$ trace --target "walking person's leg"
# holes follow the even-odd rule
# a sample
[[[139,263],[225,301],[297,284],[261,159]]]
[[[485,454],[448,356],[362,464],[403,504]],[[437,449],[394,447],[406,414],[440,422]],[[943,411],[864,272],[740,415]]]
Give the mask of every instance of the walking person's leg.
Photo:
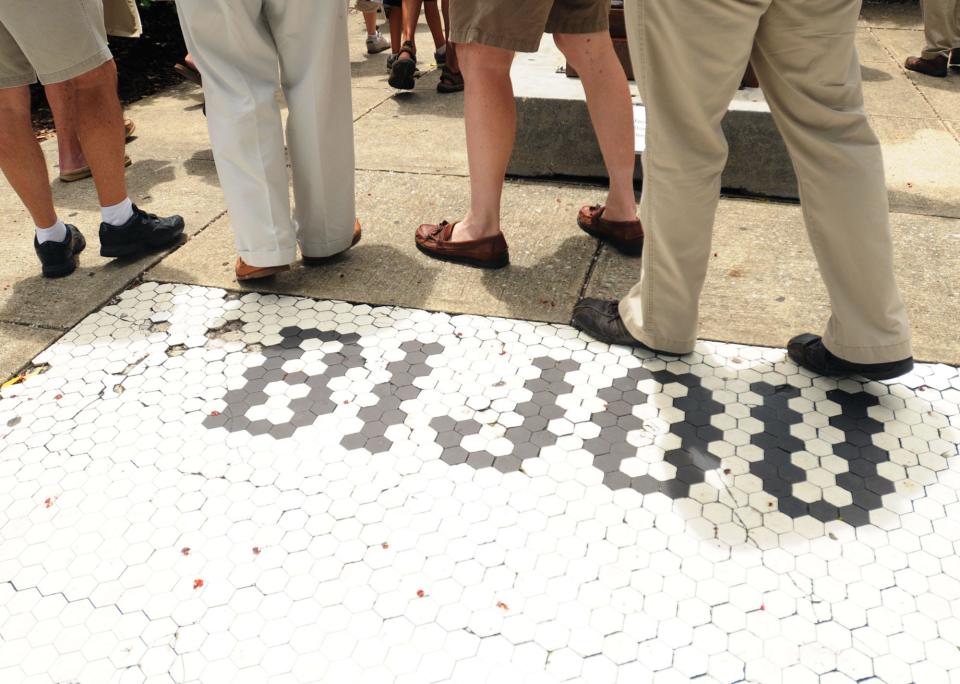
[[[45,158],[37,141],[32,125],[30,92],[27,85],[14,87],[0,88],[0,169],[29,212],[36,226],[44,228],[54,225],[57,221]]]
[[[874,378],[894,377],[912,368],[909,320],[895,280],[887,194],[881,148],[864,111],[860,66],[855,44],[860,0],[775,0],[759,26],[753,60],[762,87],[795,166],[805,221],[831,303],[831,316],[821,342],[819,336],[805,335],[791,342],[790,352],[795,361],[817,372],[830,375],[859,373]]]
[[[262,0],[178,0],[178,9],[187,46],[203,76],[209,133],[239,255],[236,271],[239,280],[247,280],[267,276],[288,268],[296,257],[296,233],[290,211],[288,175],[280,107],[274,95],[280,86],[278,50],[264,18]]]
[[[271,32],[276,38],[280,60],[282,85],[289,107],[287,138],[293,176],[298,236],[305,264],[347,251],[357,239],[354,173],[355,162],[347,21],[345,3],[317,2],[313,0],[267,0],[265,13]]]
[[[377,24],[377,10],[363,12],[364,21],[367,34],[366,45],[368,54],[378,54],[386,50],[390,47],[390,43],[381,33]]]
[[[479,240],[496,236],[501,232],[500,219],[501,198],[507,167],[512,153],[516,131],[516,109],[510,74],[514,53],[508,50],[472,43],[460,45],[459,55],[461,67],[471,86],[464,93],[464,116],[471,193],[469,209],[465,217],[456,227],[455,240]]]
[[[449,0],[442,0],[441,7],[446,40],[445,47],[445,58],[440,79],[436,90],[442,94],[461,92],[464,90],[464,80],[460,68],[455,44],[449,40],[451,26],[450,21]]]
[[[469,85],[465,92],[464,108],[471,196],[467,215],[458,223],[423,224],[418,228],[415,238],[418,249],[433,258],[487,268],[498,268],[509,264],[508,247],[501,231],[500,217],[501,199],[506,171],[514,144],[517,118],[510,73],[515,51],[535,52],[540,44],[554,0],[540,0],[524,5],[508,0],[455,0],[450,7],[451,19],[450,40],[456,43],[460,66]]]
[[[446,52],[446,36],[440,8],[437,0],[423,0],[423,12],[434,43],[438,63],[442,65]]]
[[[139,210],[128,197],[124,176],[124,139],[122,114],[116,90],[116,69],[107,44],[101,6],[75,0],[35,0],[28,9],[19,4],[0,5],[0,83],[13,89],[4,100],[12,138],[4,142],[9,155],[4,162],[5,170],[12,174],[35,218],[39,218],[36,247],[45,275],[62,276],[72,272],[85,242],[78,230],[59,221],[53,212],[46,172],[38,173],[36,139],[24,137],[30,124],[24,125],[24,106],[29,120],[29,100],[15,90],[39,79],[53,97],[55,119],[75,122],[78,139],[93,172],[101,207],[101,254],[105,256],[127,256],[149,249],[164,249],[180,239],[184,222],[179,216],[163,219]],[[26,178],[10,166],[26,163]]]
[[[93,175],[101,206],[112,206],[127,198],[124,167],[125,136],[122,111],[117,94],[117,73],[115,63],[111,60],[102,65],[70,81],[46,86],[55,120],[59,124],[62,120],[67,127],[74,125],[81,148]]]
[[[391,48],[391,57],[388,61],[388,68],[391,67],[393,62],[399,54],[403,40],[403,21],[402,0],[384,0],[384,12],[389,25]]]
[[[620,303],[587,299],[576,309],[574,321],[582,329],[604,341],[643,346],[681,355],[693,351],[698,331],[699,301],[709,261],[714,218],[719,201],[721,173],[727,160],[727,145],[720,126],[748,63],[758,20],[769,2],[745,2],[741,0],[627,0],[626,11],[634,64],[647,114],[647,147],[643,157],[644,181],[640,215],[645,232],[641,280]],[[698,51],[677,50],[676,46],[708,34],[713,37]]]
[[[397,59],[393,62],[388,82],[391,87],[402,90],[414,90],[416,83],[415,76],[417,69],[416,31],[419,20],[423,0],[402,0],[402,44],[398,52]]]
[[[441,0],[441,11],[443,20],[447,50],[446,51],[446,66],[454,73],[459,73],[460,69],[456,49],[456,45],[450,41],[450,32],[451,28],[450,17],[450,0]]]
[[[619,224],[637,222],[637,209],[634,188],[636,153],[632,144],[624,144],[634,140],[635,134],[632,102],[626,75],[614,49],[609,31],[598,33],[576,34],[555,34],[555,42],[579,75],[586,94],[587,103],[610,180],[610,188],[606,204],[594,209],[594,222],[604,225],[607,221]],[[623,247],[635,246],[642,251],[642,233],[631,240],[627,239]]]
[[[925,37],[925,47],[919,57],[912,56],[907,58],[904,68],[935,77],[945,77],[948,73],[948,65],[951,52],[957,45],[960,15],[960,0],[921,0]]]

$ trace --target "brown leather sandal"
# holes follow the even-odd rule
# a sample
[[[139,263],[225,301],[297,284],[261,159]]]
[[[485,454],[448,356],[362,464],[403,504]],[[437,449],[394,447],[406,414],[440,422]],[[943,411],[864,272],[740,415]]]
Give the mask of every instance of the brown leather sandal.
[[[393,88],[401,90],[414,90],[416,83],[415,77],[417,70],[417,64],[416,47],[413,42],[408,41],[403,44],[396,60],[392,65],[388,84]]]
[[[416,246],[421,252],[434,259],[488,269],[497,269],[509,265],[509,253],[508,246],[502,233],[486,238],[470,241],[451,241],[455,225],[443,220],[439,225],[425,224],[419,227],[415,235]]]
[[[624,255],[631,256],[641,256],[643,251],[644,237],[643,227],[639,220],[629,221],[609,221],[602,217],[606,207],[602,205],[582,207],[577,222],[579,227],[585,232],[592,236],[608,243]]]
[[[443,65],[441,76],[437,86],[437,93],[444,94],[463,92],[465,85],[463,76],[461,71],[453,72],[448,65]]]

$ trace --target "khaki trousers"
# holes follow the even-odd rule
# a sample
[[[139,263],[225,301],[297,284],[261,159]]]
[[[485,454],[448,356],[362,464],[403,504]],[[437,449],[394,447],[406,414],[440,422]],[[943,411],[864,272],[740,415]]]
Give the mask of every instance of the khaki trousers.
[[[142,36],[142,26],[138,6],[136,0],[103,0],[105,25],[108,35],[122,37],[133,38]]]
[[[750,59],[753,63],[796,170],[806,226],[831,300],[832,313],[823,338],[828,349],[839,357],[857,363],[887,362],[912,356],[907,315],[895,282],[885,180],[880,146],[865,117],[855,36],[860,0],[627,0],[626,8],[633,60],[648,118],[641,216],[646,233],[641,280],[621,303],[620,312],[631,334],[651,348],[677,353],[692,352],[698,330],[699,301],[711,253],[711,236],[728,149],[720,125]]]
[[[960,0],[922,0],[922,7],[926,41],[926,45],[921,56],[926,59],[932,59],[938,56],[948,56],[953,49],[960,48]]]
[[[355,219],[353,126],[349,57],[345,2],[322,0],[176,0],[186,43],[202,74],[210,138],[240,257],[249,265],[263,267],[288,264],[295,260],[298,240],[304,256],[326,257],[348,249],[352,243]],[[296,206],[295,218],[291,218],[289,183],[280,106],[275,94],[282,88],[290,111],[286,130]]]

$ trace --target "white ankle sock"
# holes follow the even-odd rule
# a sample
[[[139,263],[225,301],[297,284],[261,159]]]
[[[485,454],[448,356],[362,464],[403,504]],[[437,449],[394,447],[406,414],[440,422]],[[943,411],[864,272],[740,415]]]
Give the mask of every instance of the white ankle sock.
[[[49,241],[60,242],[64,241],[67,235],[67,229],[65,224],[62,220],[58,219],[56,223],[47,228],[36,227],[36,234],[38,243],[42,244]]]
[[[101,207],[102,221],[110,225],[117,226],[123,226],[133,215],[133,207],[132,202],[128,197],[123,201],[115,205],[107,207]]]

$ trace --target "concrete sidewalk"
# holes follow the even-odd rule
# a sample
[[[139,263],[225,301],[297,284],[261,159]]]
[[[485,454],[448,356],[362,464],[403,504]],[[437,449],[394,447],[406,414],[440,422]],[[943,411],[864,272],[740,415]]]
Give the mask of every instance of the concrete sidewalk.
[[[418,223],[458,218],[466,208],[467,174],[462,125],[462,97],[435,94],[436,72],[427,70],[414,93],[395,95],[386,84],[385,56],[366,56],[359,16],[352,42],[357,151],[359,212],[364,225],[364,242],[341,262],[321,270],[296,269],[256,289],[380,304],[564,322],[581,292],[620,295],[639,275],[639,264],[607,252],[575,228],[576,208],[603,198],[603,188],[556,182],[509,182],[505,197],[505,219],[514,265],[496,274],[439,265],[416,252],[411,235]],[[6,217],[6,248],[0,270],[0,375],[9,376],[90,312],[142,278],[240,289],[232,278],[232,240],[196,89],[181,86],[131,107],[128,112],[138,123],[138,137],[129,148],[135,164],[129,170],[131,195],[138,204],[158,213],[178,211],[186,216],[191,240],[172,254],[117,264],[96,257],[97,210],[92,181],[67,186],[54,182],[58,207],[93,240],[77,274],[60,282],[40,279],[29,239],[31,223],[8,185],[0,184],[0,207]],[[955,329],[960,317],[960,170],[960,76],[942,80],[906,73],[899,64],[923,42],[916,7],[868,6],[859,35],[868,109],[884,145],[894,220],[899,274],[915,324],[919,359],[960,364],[960,346]],[[827,304],[796,205],[729,199],[723,201],[716,232],[714,260],[703,306],[703,338],[778,346],[793,332],[820,327]],[[56,143],[43,144],[54,173]]]

